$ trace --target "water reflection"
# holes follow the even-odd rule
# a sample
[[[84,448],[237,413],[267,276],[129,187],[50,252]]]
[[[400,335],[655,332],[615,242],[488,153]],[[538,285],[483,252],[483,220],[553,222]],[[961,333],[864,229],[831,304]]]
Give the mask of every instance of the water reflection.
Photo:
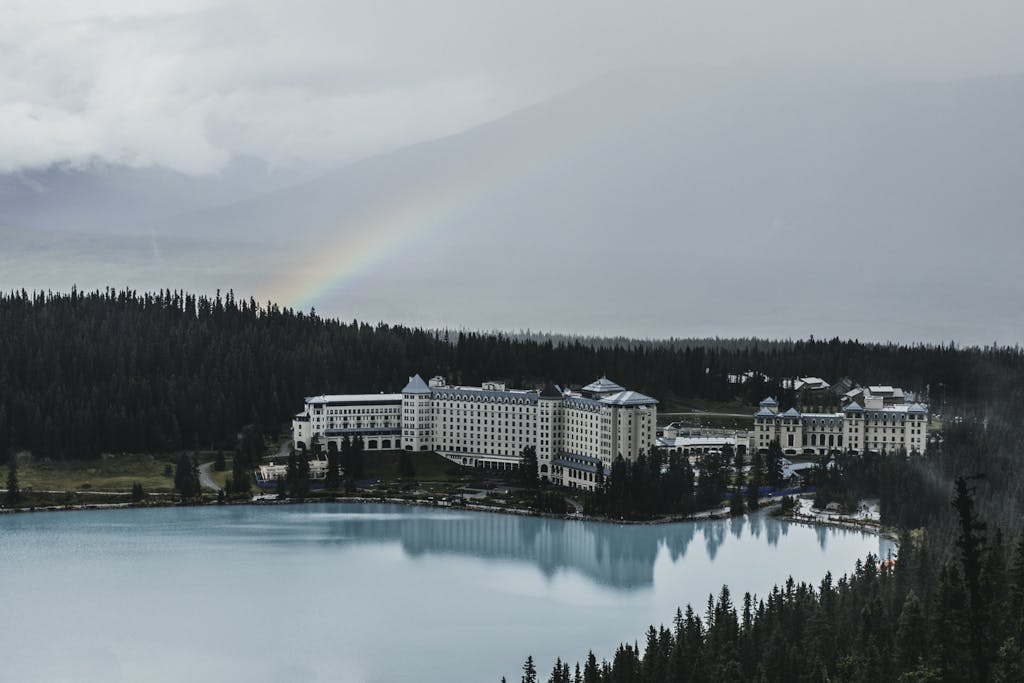
[[[259,530],[268,540],[280,543],[309,542],[336,544],[396,542],[410,558],[443,553],[487,559],[532,562],[549,578],[562,571],[577,572],[604,586],[620,589],[637,589],[653,586],[655,562],[663,547],[674,563],[684,558],[698,532],[703,538],[703,548],[712,562],[727,538],[742,540],[745,528],[756,539],[764,532],[766,542],[775,546],[788,532],[790,522],[758,514],[723,520],[711,520],[663,525],[618,525],[384,505],[283,507],[270,527]],[[817,529],[817,542],[824,551],[826,537],[837,530]],[[253,512],[240,508],[238,513],[230,513],[236,524]],[[258,519],[266,526],[265,514]]]

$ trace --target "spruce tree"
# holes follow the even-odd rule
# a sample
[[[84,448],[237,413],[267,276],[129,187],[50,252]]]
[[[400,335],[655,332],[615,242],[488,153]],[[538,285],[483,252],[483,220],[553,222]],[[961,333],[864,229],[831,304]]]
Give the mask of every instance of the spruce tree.
[[[22,496],[19,484],[17,469],[17,456],[11,455],[9,459],[8,468],[8,472],[6,484],[5,503],[6,507],[15,507],[21,500]]]
[[[231,485],[226,487],[229,493],[233,493],[243,495],[249,495],[251,492],[251,484],[252,476],[246,468],[243,459],[237,457],[233,460],[232,469]]]
[[[774,439],[769,444],[768,453],[764,463],[765,469],[765,479],[766,483],[776,489],[781,488],[783,481],[782,450],[778,441]]]
[[[912,590],[904,600],[898,621],[895,637],[895,654],[897,670],[901,672],[908,672],[918,668],[923,661],[925,655],[923,634],[927,631],[925,618],[920,601]]]
[[[521,679],[522,683],[537,683],[537,671],[531,654],[527,658],[523,665],[523,675]]]
[[[750,480],[747,489],[747,505],[750,510],[758,510],[760,503],[760,490],[763,480],[763,459],[759,451],[755,450],[752,456],[750,472]]]
[[[538,462],[535,447],[531,445],[524,448],[521,455],[520,476],[520,480],[523,486],[527,488],[535,488],[539,485],[538,472]]]
[[[959,537],[956,542],[959,551],[964,583],[967,589],[967,603],[970,628],[969,649],[972,657],[974,678],[978,680],[986,680],[989,663],[983,637],[986,630],[988,616],[981,586],[981,561],[985,543],[984,530],[986,525],[978,519],[974,511],[973,489],[969,488],[964,477],[958,477],[955,481],[955,494],[952,504],[958,515],[959,527]]]
[[[357,435],[354,439],[352,445],[352,465],[353,469],[352,480],[361,480],[365,478],[365,471],[364,454],[365,446],[363,438]]]
[[[340,456],[334,441],[328,443],[327,458],[327,467],[325,479],[325,488],[329,491],[335,491],[339,488],[341,483],[340,464]]]
[[[743,467],[744,463],[742,454],[737,450],[735,453],[732,464],[734,475],[734,484],[730,502],[730,515],[737,516],[745,514],[744,493],[745,495],[745,477]],[[732,451],[732,447],[728,444],[722,455],[725,455]]]

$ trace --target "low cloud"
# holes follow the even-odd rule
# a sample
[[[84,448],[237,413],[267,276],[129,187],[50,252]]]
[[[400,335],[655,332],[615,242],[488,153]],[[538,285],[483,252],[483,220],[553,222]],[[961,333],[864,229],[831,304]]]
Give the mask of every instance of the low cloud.
[[[459,131],[607,71],[639,64],[759,64],[855,72],[877,78],[947,79],[1024,69],[1023,10],[1018,2],[995,0],[981,7],[930,0],[848,3],[796,0],[786,3],[654,0],[641,6],[589,0],[501,2],[399,1],[373,3],[320,0],[149,0],[143,3],[117,0],[5,2],[0,30],[0,172],[99,161],[140,167],[158,165],[195,175],[217,172],[234,157],[250,154],[270,162],[324,168],[414,142]]]

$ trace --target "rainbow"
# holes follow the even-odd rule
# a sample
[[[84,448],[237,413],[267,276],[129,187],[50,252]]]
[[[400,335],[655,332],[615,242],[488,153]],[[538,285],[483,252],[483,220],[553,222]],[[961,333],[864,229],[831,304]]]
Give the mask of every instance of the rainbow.
[[[305,311],[330,295],[348,290],[386,261],[412,249],[424,237],[469,210],[478,203],[471,198],[476,192],[475,183],[450,183],[444,187],[434,187],[407,197],[399,203],[378,211],[372,217],[343,226],[343,236],[331,242],[321,243],[293,267],[287,267],[262,289],[261,297]]]
[[[285,267],[260,293],[262,299],[304,310],[332,295],[346,291],[385,262],[410,250],[426,236],[439,230],[494,198],[497,193],[510,192],[512,187],[545,182],[561,171],[559,165],[548,160],[543,163],[528,153],[516,153],[500,160],[500,178],[484,169],[461,169],[451,176],[431,178],[424,186],[366,219],[351,222],[341,226],[342,237],[330,243],[317,242],[314,249],[293,267]],[[560,157],[572,159],[574,148],[589,148],[602,131],[581,121],[571,147],[563,146],[559,151]]]

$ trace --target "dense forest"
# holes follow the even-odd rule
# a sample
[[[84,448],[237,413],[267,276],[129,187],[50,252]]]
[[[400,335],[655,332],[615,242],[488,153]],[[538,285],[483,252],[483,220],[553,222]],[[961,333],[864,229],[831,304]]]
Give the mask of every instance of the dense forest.
[[[884,524],[902,530],[896,558],[867,557],[843,577],[825,576],[817,586],[789,581],[763,596],[733,593],[727,586],[703,605],[680,608],[671,624],[652,627],[602,658],[589,653],[573,666],[559,659],[546,679],[550,683],[652,683],[664,681],[999,681],[1024,681],[1024,470],[1020,466],[1022,430],[1015,403],[990,408],[985,417],[960,421],[945,428],[942,440],[923,457],[840,455],[834,468],[820,468],[816,474],[820,501],[878,495]],[[523,681],[541,680],[532,659],[524,667]]]
[[[94,457],[103,452],[151,452],[233,445],[241,425],[253,424],[272,437],[301,406],[302,397],[319,393],[397,391],[411,373],[443,374],[453,381],[468,384],[499,377],[517,386],[533,386],[548,380],[578,386],[604,373],[622,384],[665,400],[707,399],[755,402],[769,393],[791,401],[780,385],[781,378],[808,375],[898,384],[912,390],[941,389],[943,400],[974,404],[991,398],[998,391],[1019,390],[1024,384],[1024,353],[1018,348],[970,348],[863,344],[855,341],[740,342],[689,346],[627,342],[611,344],[418,329],[382,324],[349,323],[228,295],[207,297],[178,292],[142,293],[110,290],[93,292],[41,293],[15,292],[0,296],[0,451],[24,447],[43,457]],[[755,369],[771,379],[731,385],[728,375]]]
[[[806,375],[868,383],[889,383],[932,395],[934,407],[949,408],[941,436],[923,457],[843,455],[812,473],[819,503],[879,497],[883,523],[902,530],[897,559],[868,557],[843,578],[826,577],[816,586],[788,582],[764,596],[732,594],[727,586],[705,606],[681,608],[672,624],[634,635],[614,653],[583,656],[575,667],[558,661],[548,681],[599,683],[674,681],[1024,680],[1024,468],[1019,467],[1024,438],[1019,409],[1024,397],[1024,353],[1020,348],[879,344],[844,341],[675,340],[665,343],[436,331],[381,324],[350,323],[236,297],[106,290],[98,292],[0,294],[0,459],[17,448],[51,459],[93,457],[105,452],[165,452],[252,444],[238,453],[260,452],[263,435],[275,436],[307,395],[330,392],[396,391],[414,371],[471,385],[493,377],[524,387],[551,381],[578,386],[602,374],[663,400],[755,401],[774,393],[785,405],[798,398],[782,389],[782,379]],[[643,517],[686,512],[731,500],[736,514],[758,507],[757,490],[779,484],[776,458],[756,455],[749,482],[737,477],[741,462],[726,452],[692,466],[685,457],[655,454],[630,463],[617,461],[597,494],[584,501],[598,515]],[[195,462],[182,458],[175,474],[184,487],[196,485]],[[753,370],[761,374],[745,384],[730,383],[729,376]],[[532,658],[524,669],[524,680],[539,680]]]

